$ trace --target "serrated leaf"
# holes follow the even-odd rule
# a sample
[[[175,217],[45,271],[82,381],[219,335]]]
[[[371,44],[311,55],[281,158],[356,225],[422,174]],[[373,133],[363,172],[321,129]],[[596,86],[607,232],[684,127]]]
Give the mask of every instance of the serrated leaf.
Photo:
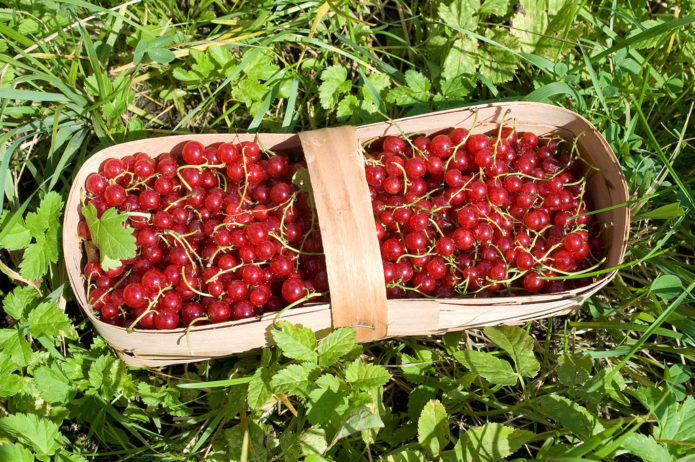
[[[650,287],[650,291],[663,300],[669,301],[679,295],[683,290],[683,283],[681,279],[674,275],[663,275],[656,278],[652,283]]]
[[[519,66],[519,60],[517,56],[497,46],[487,43],[482,46],[478,61],[479,67],[478,71],[494,84],[506,82],[513,79],[516,70]],[[515,50],[519,48],[519,39],[511,34],[507,30],[495,27],[486,30],[485,35],[492,40],[505,46],[510,49]]]
[[[353,348],[356,331],[350,328],[340,328],[333,331],[320,342],[317,350],[319,358],[319,365],[324,368],[333,364],[344,355],[350,352]]]
[[[3,299],[3,308],[5,312],[17,320],[24,320],[27,313],[34,303],[38,298],[38,294],[34,288],[27,286],[17,286],[14,290]]]
[[[64,374],[55,365],[51,368],[42,365],[33,372],[37,389],[41,398],[50,403],[57,404],[65,404],[69,402],[74,395],[76,391]]]
[[[261,49],[249,62],[243,71],[250,79],[267,80],[273,77],[280,69],[277,65],[272,63],[274,55],[270,49]],[[252,49],[246,53],[252,53],[256,50]]]
[[[267,86],[255,79],[245,78],[237,83],[232,90],[233,96],[243,102],[249,107],[253,104],[263,100],[269,90]]]
[[[422,74],[411,69],[406,71],[404,75],[407,86],[413,91],[415,95],[423,95],[428,93],[431,87],[431,83],[429,79]]]
[[[70,337],[71,323],[66,314],[57,307],[54,303],[45,302],[40,304],[28,314],[29,331],[33,337],[45,337],[51,339],[57,336],[62,332]]]
[[[475,30],[477,23],[477,13],[480,8],[480,0],[454,0],[449,4],[440,3],[437,10],[440,18],[446,24],[452,27],[456,27],[467,30]]]
[[[516,366],[517,371],[520,375],[531,378],[535,377],[540,369],[540,365],[533,352],[534,342],[531,336],[518,326],[504,326],[484,328],[485,335],[507,353],[513,360]]]
[[[319,99],[322,107],[327,110],[333,108],[337,103],[338,96],[349,91],[352,85],[351,81],[347,81],[347,71],[346,67],[334,65],[327,68],[322,72],[320,77],[322,82],[319,88]]]
[[[657,442],[653,437],[638,433],[633,433],[621,442],[621,447],[634,455],[641,458],[645,462],[668,462],[678,460],[674,456],[670,454],[667,448]]]
[[[119,260],[124,260],[135,257],[137,248],[136,245],[136,238],[132,233],[132,229],[124,227],[127,217],[125,214],[119,214],[116,208],[109,208],[102,214],[101,218],[97,218],[96,208],[90,203],[82,207],[82,212],[90,231],[93,242],[100,251],[101,267],[105,270],[114,269],[121,265]]]
[[[366,363],[359,359],[357,359],[348,365],[345,375],[346,380],[351,383],[354,388],[366,390],[370,388],[381,386],[390,380],[390,375],[384,367]]]
[[[453,451],[458,461],[482,462],[493,462],[501,460],[512,454],[535,435],[531,432],[523,430],[518,430],[496,423],[489,423],[485,425],[471,428],[463,434],[457,443]]]
[[[435,458],[439,456],[441,450],[448,444],[449,435],[449,427],[446,410],[442,404],[437,400],[430,400],[424,407],[418,420],[418,443],[426,450],[428,454]]]
[[[349,408],[349,403],[346,395],[342,392],[327,388],[316,388],[309,393],[307,404],[307,409],[306,414],[309,421],[312,425],[323,425],[329,422],[336,422]]]
[[[319,369],[308,368],[298,364],[291,364],[281,369],[274,374],[270,382],[272,390],[276,393],[282,393],[303,396],[307,396],[311,385],[313,385],[314,374]]]
[[[8,356],[12,363],[19,368],[26,366],[30,362],[33,352],[29,344],[23,334],[18,329],[0,329],[0,344],[3,354]]]
[[[342,121],[352,116],[356,108],[359,108],[360,102],[357,96],[349,94],[342,98],[338,104],[336,112],[336,116],[339,121]]]
[[[266,405],[272,396],[272,391],[270,382],[271,378],[271,372],[267,367],[263,367],[256,370],[251,380],[249,381],[247,391],[247,401],[250,408],[256,411]]]
[[[15,374],[2,374],[0,377],[0,397],[6,398],[12,396],[20,391],[22,387],[22,378]]]
[[[454,353],[455,358],[471,371],[476,373],[493,384],[504,385],[515,385],[518,377],[512,368],[508,361],[500,359],[489,353],[481,352],[470,350],[458,351]]]
[[[60,222],[60,218],[63,205],[63,201],[60,195],[54,191],[49,191],[43,198],[36,212],[38,219],[45,225],[46,229],[50,228],[54,224]]]
[[[671,440],[678,441],[695,442],[695,398],[689,395],[682,404],[677,403],[673,403],[666,408],[664,413],[659,420],[659,425],[654,428],[653,434],[656,439],[661,440]]]
[[[89,381],[92,386],[100,391],[100,395],[107,400],[111,399],[117,393],[121,392],[120,388],[125,376],[127,373],[125,364],[118,359],[108,356],[100,356],[91,366],[89,370]]]
[[[335,442],[354,433],[371,429],[382,428],[384,427],[384,423],[379,416],[375,414],[366,407],[359,407],[349,411],[344,418],[342,423],[331,444],[332,447],[335,443]]]
[[[304,432],[300,439],[301,445],[301,454],[308,455],[315,454],[320,455],[324,453],[328,446],[326,439],[326,434],[325,430],[321,428],[311,427]]]
[[[559,358],[557,371],[558,379],[563,385],[574,386],[583,384],[589,379],[593,363],[590,355],[566,354]]]
[[[27,247],[31,241],[31,234],[28,228],[25,226],[24,221],[20,215],[8,230],[3,229],[5,234],[0,241],[0,247],[9,250],[18,250]],[[0,217],[0,222],[4,221],[9,223],[13,216],[7,216],[7,212],[4,212]]]
[[[468,36],[456,39],[451,45],[442,66],[442,77],[445,79],[454,79],[462,75],[475,73],[476,69],[476,58],[477,40]]]
[[[538,406],[538,411],[546,415],[558,424],[567,428],[580,438],[585,440],[605,429],[599,418],[590,413],[587,409],[576,402],[565,397],[555,394],[541,396]]]
[[[61,437],[58,426],[51,421],[33,414],[16,413],[0,419],[0,428],[14,437],[18,440],[30,446],[36,453],[44,458],[54,454],[57,450],[61,448]]]
[[[316,361],[318,356],[315,350],[316,346],[316,337],[312,330],[305,327],[296,326],[286,321],[281,321],[277,323],[280,330],[276,329],[272,331],[272,335],[278,347],[286,357],[302,361]]]
[[[437,390],[435,387],[426,385],[420,385],[412,390],[409,394],[408,399],[408,414],[413,422],[419,418],[426,404],[431,400],[435,399],[437,395]]]
[[[49,264],[57,262],[57,243],[50,240],[43,236],[37,238],[35,243],[29,245],[24,252],[23,258],[19,265],[20,269],[20,274],[25,278],[34,281],[39,280],[48,270]]]
[[[34,462],[35,460],[34,456],[31,451],[27,449],[20,445],[11,443],[5,443],[0,446],[0,461],[15,462]]]
[[[485,0],[480,8],[480,14],[483,15],[491,14],[494,15],[501,16],[505,15],[509,7],[509,0]]]

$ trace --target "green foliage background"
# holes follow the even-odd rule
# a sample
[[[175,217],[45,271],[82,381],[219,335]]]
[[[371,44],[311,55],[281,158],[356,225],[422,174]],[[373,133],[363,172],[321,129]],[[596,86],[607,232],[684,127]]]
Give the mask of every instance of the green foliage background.
[[[484,461],[504,459],[667,461],[692,458],[695,453],[695,402],[691,375],[695,348],[693,291],[693,126],[695,33],[692,1],[581,2],[574,0],[316,1],[176,0],[137,1],[0,1],[0,260],[3,313],[0,329],[0,460],[295,460]],[[173,133],[265,131],[290,132],[345,123],[357,124],[500,99],[550,102],[579,112],[599,128],[619,157],[630,187],[632,216],[627,262],[610,286],[587,302],[580,313],[558,319],[417,339],[398,339],[354,347],[351,331],[341,329],[318,341],[310,331],[283,323],[273,334],[279,347],[253,355],[156,370],[128,369],[93,331],[72,300],[59,245],[61,229],[64,201],[75,171],[88,156],[105,146],[128,140]]]

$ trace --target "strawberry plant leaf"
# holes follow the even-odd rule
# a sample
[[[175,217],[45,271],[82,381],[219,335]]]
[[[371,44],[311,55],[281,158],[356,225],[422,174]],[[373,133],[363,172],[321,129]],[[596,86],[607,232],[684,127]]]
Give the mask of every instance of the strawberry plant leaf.
[[[20,391],[22,387],[22,378],[15,374],[2,374],[0,377],[0,397],[6,398],[12,396]]]
[[[479,427],[474,427],[465,432],[457,443],[453,451],[456,456],[455,460],[477,462],[492,462],[501,460],[513,453],[535,435],[531,432],[523,430],[518,430],[496,423],[489,423]]]
[[[50,339],[59,336],[62,331],[68,338],[74,338],[74,330],[69,319],[66,314],[57,307],[54,303],[45,302],[40,304],[28,314],[29,331],[34,338],[44,337]]]
[[[452,43],[442,65],[442,78],[451,80],[458,77],[463,74],[471,74],[475,73],[476,67],[476,52],[478,45],[477,40],[468,36],[457,39]]]
[[[351,82],[347,80],[347,68],[335,65],[327,68],[322,72],[320,77],[322,82],[319,88],[319,98],[321,105],[324,109],[331,109],[337,105],[338,98],[341,94],[349,92],[352,86]]]
[[[356,336],[356,330],[349,328],[340,328],[333,331],[321,341],[317,350],[319,357],[319,366],[324,367],[330,366],[343,356],[350,352],[354,345],[354,340]]]
[[[136,255],[136,238],[132,233],[132,229],[124,226],[127,216],[124,214],[119,214],[116,208],[107,209],[103,214],[101,218],[97,218],[97,212],[95,207],[91,203],[82,207],[82,212],[90,231],[94,243],[100,252],[101,267],[106,271],[110,269],[118,268],[121,264],[120,260],[130,259]]]
[[[361,406],[349,411],[345,417],[338,431],[331,442],[330,446],[332,446],[339,440],[355,433],[371,429],[383,428],[384,424],[380,417],[365,407]]]
[[[117,393],[123,392],[120,388],[124,387],[127,376],[125,363],[111,356],[100,356],[91,366],[89,370],[89,381],[92,386],[100,391],[103,398],[110,399]]]
[[[18,250],[27,247],[31,241],[31,231],[25,226],[24,221],[21,216],[17,216],[15,222],[9,227],[0,241],[0,247],[10,250]],[[0,215],[0,222],[9,221],[13,219],[13,215],[8,216],[8,212],[6,211]]]
[[[17,320],[24,320],[28,311],[30,310],[34,303],[38,298],[38,294],[34,288],[27,286],[17,286],[14,290],[3,299],[3,308],[5,312]]]
[[[272,335],[277,345],[285,356],[300,361],[316,361],[318,356],[315,350],[316,346],[316,340],[315,335],[311,329],[299,326],[295,326],[286,321],[281,321],[277,323],[281,330],[276,329],[272,331]]]
[[[520,375],[531,378],[535,376],[540,369],[540,364],[536,359],[533,352],[534,343],[533,338],[518,326],[501,326],[497,327],[488,327],[484,329],[485,335],[507,353],[513,360],[516,366],[517,371]]]
[[[666,408],[664,414],[659,419],[659,425],[655,427],[653,433],[655,438],[659,440],[667,440],[691,442],[695,442],[695,398],[690,396],[681,404],[677,403],[673,403]]]
[[[558,361],[558,366],[557,370],[558,380],[563,384],[569,386],[574,386],[583,384],[589,379],[593,363],[591,357],[588,355],[568,354],[560,357]]]
[[[459,351],[454,353],[454,357],[472,372],[476,373],[493,384],[504,385],[516,385],[518,377],[507,360],[500,359],[489,353],[475,351],[473,350],[467,350],[465,351]]]
[[[33,414],[16,413],[0,419],[0,428],[11,435],[18,440],[30,446],[41,458],[45,458],[54,454],[57,450],[61,448],[61,436],[58,426],[53,422],[47,419]]]
[[[390,379],[390,375],[384,367],[366,363],[358,359],[348,365],[345,375],[346,380],[355,388],[365,390],[383,385]]]
[[[639,457],[645,462],[668,462],[678,460],[674,456],[670,454],[667,448],[656,441],[654,437],[638,433],[632,433],[622,441],[621,447],[634,455]]]
[[[318,368],[310,364],[307,365],[291,364],[277,372],[272,378],[270,382],[272,390],[276,393],[281,393],[297,395],[304,397],[308,395],[310,387],[313,383]]]
[[[256,370],[251,380],[249,381],[247,391],[247,399],[249,407],[254,410],[258,410],[267,404],[270,400],[272,396],[272,391],[270,382],[271,378],[271,372],[268,367],[263,367]]]
[[[509,0],[485,0],[481,6],[479,11],[481,15],[486,15],[490,14],[494,15],[501,16],[505,15],[509,7]]]
[[[49,264],[57,262],[58,253],[57,246],[57,240],[49,240],[46,235],[36,238],[36,242],[29,245],[24,252],[23,259],[20,264],[20,274],[27,279],[32,280],[38,280],[47,272]]]
[[[34,462],[35,460],[34,456],[31,451],[20,445],[11,443],[5,443],[0,446],[0,460],[6,461],[17,462]]]
[[[427,452],[431,456],[435,458],[439,457],[440,452],[448,443],[450,437],[448,420],[446,411],[443,405],[437,400],[430,400],[424,407],[418,420],[418,442]]]
[[[450,26],[468,30],[475,30],[477,23],[477,13],[480,8],[480,0],[453,0],[450,4],[440,3],[437,11],[442,21],[446,24]]]
[[[538,411],[546,415],[557,423],[567,428],[576,435],[585,440],[598,433],[602,432],[605,428],[599,418],[590,413],[587,409],[576,402],[565,397],[553,393],[553,394],[542,396],[539,401]]]
[[[324,453],[328,446],[326,439],[326,431],[321,428],[311,427],[300,437],[301,445],[301,453],[308,456],[313,454],[320,455]]]
[[[0,345],[2,348],[2,353],[8,356],[11,362],[18,368],[26,366],[31,360],[32,350],[24,335],[18,329],[0,329]]]

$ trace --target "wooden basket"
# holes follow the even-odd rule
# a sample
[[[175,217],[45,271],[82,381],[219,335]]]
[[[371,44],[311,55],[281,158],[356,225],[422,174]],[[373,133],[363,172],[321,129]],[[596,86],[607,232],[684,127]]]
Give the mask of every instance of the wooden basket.
[[[376,235],[360,145],[371,138],[415,132],[430,134],[457,127],[472,128],[473,133],[487,133],[502,124],[515,124],[518,131],[530,131],[538,135],[558,135],[567,139],[577,138],[580,155],[599,170],[589,172],[586,188],[597,210],[623,204],[619,207],[597,214],[597,219],[607,226],[606,268],[621,264],[626,249],[629,223],[628,194],[626,182],[616,158],[604,138],[587,120],[569,110],[540,103],[512,102],[474,106],[357,127],[341,127],[294,134],[221,134],[173,136],[128,142],[103,149],[88,159],[77,173],[68,198],[63,231],[63,245],[68,274],[77,301],[102,336],[129,365],[154,367],[196,361],[245,352],[272,344],[269,332],[275,312],[258,318],[193,327],[187,341],[184,327],[169,331],[137,330],[127,333],[125,328],[111,326],[99,320],[88,303],[82,274],[83,250],[77,233],[80,205],[80,192],[89,173],[96,172],[104,159],[111,157],[121,157],[141,151],[153,155],[169,151],[179,154],[185,141],[196,140],[204,144],[250,141],[257,137],[265,148],[275,151],[304,151],[315,196],[329,280],[331,303],[311,304],[284,312],[282,319],[303,325],[323,335],[332,327],[355,327],[360,342],[389,337],[438,334],[475,327],[516,323],[563,314],[578,306],[612,279],[616,271],[601,276],[590,285],[560,293],[490,298],[424,299],[387,300],[379,247]]]

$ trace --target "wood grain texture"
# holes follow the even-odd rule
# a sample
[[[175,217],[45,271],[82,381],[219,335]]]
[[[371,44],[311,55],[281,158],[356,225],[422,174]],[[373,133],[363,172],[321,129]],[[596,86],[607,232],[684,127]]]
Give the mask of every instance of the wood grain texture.
[[[388,314],[384,276],[378,239],[376,235],[370,196],[364,173],[364,161],[354,127],[347,126],[299,133],[311,180],[324,249],[330,292],[333,327],[353,327],[357,333],[356,342],[365,342],[385,337],[388,329]]]

